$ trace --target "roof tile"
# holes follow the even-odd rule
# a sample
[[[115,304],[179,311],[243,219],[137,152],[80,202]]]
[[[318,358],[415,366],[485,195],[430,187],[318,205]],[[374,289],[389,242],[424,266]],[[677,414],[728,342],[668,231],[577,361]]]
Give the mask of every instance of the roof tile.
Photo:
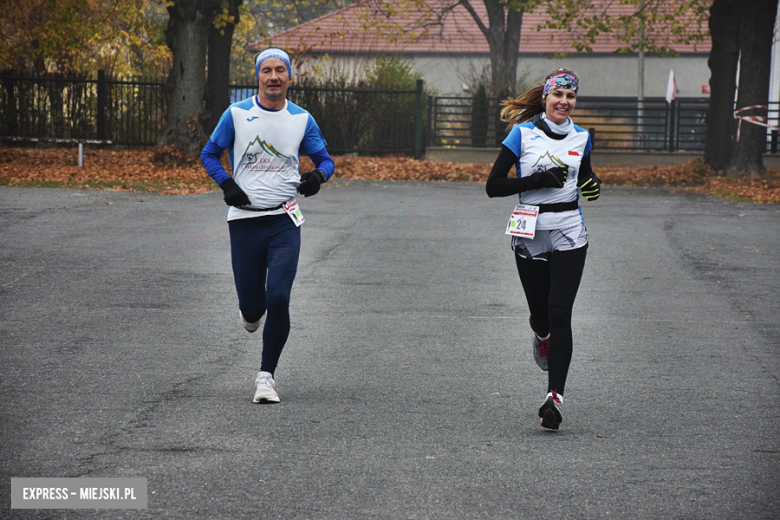
[[[273,45],[297,49],[310,47],[316,51],[333,53],[396,52],[410,53],[489,54],[489,48],[486,39],[467,10],[460,3],[450,10],[440,20],[427,11],[405,0],[393,0],[390,4],[399,6],[395,14],[389,15],[370,0],[362,0],[350,6],[273,35],[271,39]],[[524,13],[521,31],[520,52],[526,54],[542,54],[575,52],[571,42],[584,37],[573,32],[537,28],[545,23],[547,17],[541,12]],[[601,34],[590,45],[594,53],[609,53],[627,45],[613,35]],[[680,52],[710,53],[711,39],[707,37],[697,44],[674,44],[669,46]],[[481,1],[472,1],[472,7],[487,26],[487,10]],[[612,5],[608,10],[611,16],[632,13],[632,6]],[[452,0],[433,0],[426,4],[438,9],[452,3]],[[263,43],[257,42],[254,46],[261,47]]]

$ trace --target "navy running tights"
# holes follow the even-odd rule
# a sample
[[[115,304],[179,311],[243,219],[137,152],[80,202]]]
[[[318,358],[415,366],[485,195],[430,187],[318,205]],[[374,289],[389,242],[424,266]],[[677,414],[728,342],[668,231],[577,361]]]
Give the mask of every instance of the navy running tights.
[[[267,311],[267,316],[262,334],[263,346],[260,370],[274,374],[280,356],[289,335],[290,328],[289,305],[292,286],[296,275],[300,248],[300,230],[287,214],[228,221],[230,236],[232,264],[240,311],[248,322],[257,322]]]
[[[518,271],[531,314],[531,327],[539,336],[544,337],[549,333],[550,337],[548,356],[548,391],[555,391],[563,396],[573,350],[573,344],[571,322],[573,306],[582,276],[588,245],[577,249],[552,252],[548,261],[534,260],[515,256]]]

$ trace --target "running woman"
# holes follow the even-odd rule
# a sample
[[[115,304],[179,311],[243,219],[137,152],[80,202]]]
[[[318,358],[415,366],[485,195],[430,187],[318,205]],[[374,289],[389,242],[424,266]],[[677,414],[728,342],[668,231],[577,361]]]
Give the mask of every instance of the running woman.
[[[561,405],[572,354],[572,310],[584,267],[588,243],[588,236],[578,204],[580,192],[588,201],[599,198],[601,183],[592,170],[590,155],[592,146],[589,133],[572,123],[571,116],[577,102],[578,80],[574,72],[567,69],[557,69],[546,76],[543,84],[530,90],[518,98],[505,100],[501,115],[511,129],[494,164],[486,184],[488,197],[500,197],[519,194],[520,204],[538,208],[538,217],[535,222],[535,233],[530,239],[533,217],[523,219],[524,236],[514,235],[511,242],[519,275],[530,310],[530,325],[533,332],[532,348],[535,361],[548,375],[547,395],[538,413],[543,427],[557,431],[562,421]],[[513,164],[516,169],[516,178],[507,178]]]
[[[234,104],[225,111],[201,154],[201,160],[209,175],[220,185],[228,208],[227,219],[230,237],[232,265],[238,298],[240,322],[248,332],[254,333],[266,318],[262,334],[263,345],[260,371],[256,377],[253,403],[278,403],[280,399],[275,388],[274,373],[290,331],[289,302],[293,283],[297,270],[301,239],[300,226],[304,220],[295,198],[298,193],[307,197],[317,194],[321,185],[333,175],[336,166],[326,150],[326,143],[314,119],[308,112],[285,99],[292,76],[289,54],[279,49],[269,48],[255,56],[255,69],[259,84],[257,95]],[[302,151],[312,159],[316,170],[299,174],[299,156]],[[223,168],[220,158],[225,149],[229,150],[232,178]]]

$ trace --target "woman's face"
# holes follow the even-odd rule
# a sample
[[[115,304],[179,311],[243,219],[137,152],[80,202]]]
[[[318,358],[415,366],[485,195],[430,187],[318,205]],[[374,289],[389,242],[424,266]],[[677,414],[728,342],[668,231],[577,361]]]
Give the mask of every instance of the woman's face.
[[[575,107],[577,94],[576,92],[570,89],[561,88],[549,92],[545,99],[546,115],[549,120],[558,125],[564,124],[571,115]]]

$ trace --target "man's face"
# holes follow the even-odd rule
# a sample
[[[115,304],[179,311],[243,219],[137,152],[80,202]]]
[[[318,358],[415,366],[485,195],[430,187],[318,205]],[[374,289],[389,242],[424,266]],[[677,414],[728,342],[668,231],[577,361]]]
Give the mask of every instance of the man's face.
[[[287,68],[285,64],[282,60],[275,58],[266,58],[261,65],[258,74],[259,87],[260,93],[269,99],[274,101],[284,99],[289,85],[289,76]]]

